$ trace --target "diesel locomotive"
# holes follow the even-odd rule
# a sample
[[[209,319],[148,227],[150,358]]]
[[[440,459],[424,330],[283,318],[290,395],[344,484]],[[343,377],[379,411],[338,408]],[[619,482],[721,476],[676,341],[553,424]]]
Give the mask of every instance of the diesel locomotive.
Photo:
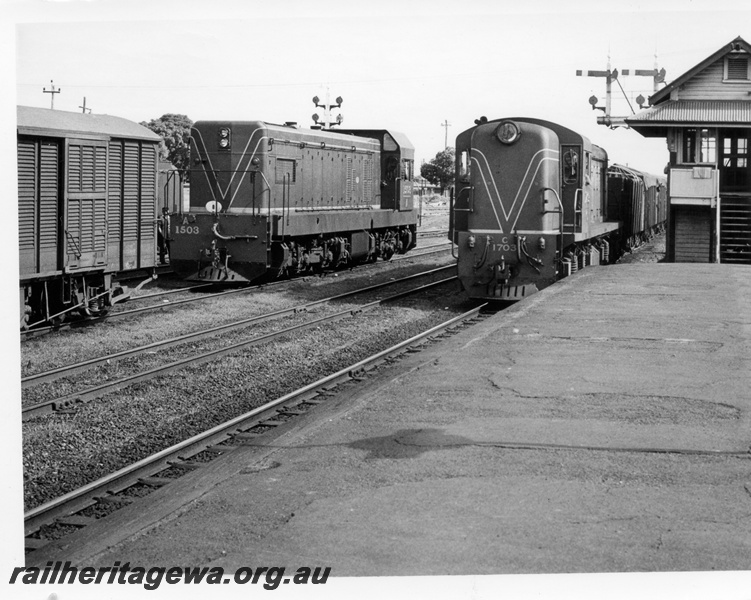
[[[666,209],[665,180],[616,165],[608,168],[608,154],[585,137],[559,124],[539,119],[520,117],[489,121],[483,118],[457,137],[455,196],[451,203],[449,237],[458,248],[458,275],[463,288],[471,298],[511,301],[519,300],[586,266],[613,263],[622,252],[635,246],[662,226]]]
[[[198,121],[192,126],[190,144],[191,153],[189,209],[171,218],[170,261],[172,268],[184,279],[222,284],[247,283],[265,276],[279,277],[351,265],[406,252],[415,245],[417,214],[413,199],[414,148],[403,134],[387,130],[347,130],[301,129],[292,124],[279,125],[258,121]]]
[[[157,174],[158,146],[161,138],[143,126],[119,117],[19,106],[17,110],[18,213],[20,279],[20,320],[22,329],[35,324],[58,322],[75,313],[85,315],[100,314],[126,294],[117,281],[117,275],[153,269],[157,263],[156,246]]]

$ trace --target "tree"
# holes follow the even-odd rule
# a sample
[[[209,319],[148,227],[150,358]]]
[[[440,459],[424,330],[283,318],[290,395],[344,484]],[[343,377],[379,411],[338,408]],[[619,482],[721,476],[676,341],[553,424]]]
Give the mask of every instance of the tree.
[[[176,168],[185,174],[189,168],[189,147],[188,142],[193,121],[184,115],[176,114],[165,114],[161,118],[140,123],[164,139],[160,144],[159,153],[160,158],[168,160]]]
[[[455,150],[451,146],[442,151],[438,152],[433,160],[427,163],[423,163],[421,166],[420,174],[431,183],[439,186],[442,194],[446,188],[453,185],[455,174]]]

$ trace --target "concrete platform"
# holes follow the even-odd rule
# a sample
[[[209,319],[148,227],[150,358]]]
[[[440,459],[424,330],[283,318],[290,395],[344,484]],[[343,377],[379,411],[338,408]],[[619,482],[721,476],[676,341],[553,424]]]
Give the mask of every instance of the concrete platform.
[[[331,566],[331,577],[705,571],[750,569],[751,544],[751,268],[731,265],[636,264],[589,268],[468,329],[406,357],[355,386],[351,386],[291,425],[271,443],[241,448],[204,471],[193,473],[96,525],[57,555],[80,564],[108,566],[114,564],[223,566],[227,572],[245,566]]]

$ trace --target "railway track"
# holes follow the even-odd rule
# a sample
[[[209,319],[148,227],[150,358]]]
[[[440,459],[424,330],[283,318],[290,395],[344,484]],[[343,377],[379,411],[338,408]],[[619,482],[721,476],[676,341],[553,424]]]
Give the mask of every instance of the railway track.
[[[328,297],[221,325],[159,341],[115,353],[94,358],[27,376],[22,378],[22,389],[26,390],[43,383],[47,383],[95,368],[101,365],[146,354],[158,353],[170,348],[244,329],[251,325],[306,312],[316,307],[364,294],[403,284],[424,277],[454,269],[453,264]],[[294,332],[318,326],[351,316],[355,311],[349,309],[266,334],[224,345],[218,348],[99,384],[86,389],[22,406],[22,418],[26,420],[57,410],[70,408],[124,388],[188,366],[216,359],[251,345],[265,343]],[[455,275],[427,285],[415,288],[360,306],[356,312],[365,312],[386,303],[456,279]]]
[[[170,301],[169,304],[160,303],[128,309],[110,311],[100,316],[95,316],[51,326],[38,327],[20,332],[22,341],[34,337],[45,335],[54,331],[60,331],[76,327],[84,327],[114,319],[131,317],[143,313],[181,305],[190,304],[220,297],[248,293],[261,289],[266,289],[270,286],[283,285],[296,279],[267,282],[257,285],[245,286],[222,291],[211,291],[199,296],[188,297]],[[394,257],[389,261],[384,261],[361,266],[361,268],[384,265],[391,263],[423,257],[444,252],[452,247],[449,242],[432,245],[422,250]],[[135,296],[127,300],[129,304],[180,293],[187,294],[195,293],[199,289],[216,290],[216,286],[209,284],[200,284],[182,288]]]
[[[325,400],[326,395],[332,388],[345,382],[363,378],[368,370],[411,349],[415,348],[440,335],[482,318],[483,304],[357,362],[218,425],[164,449],[75,490],[26,512],[24,516],[27,555],[27,564],[51,559],[43,551],[50,541],[45,534],[45,528],[64,527],[75,530],[84,527],[114,509],[133,502],[127,491],[135,486],[154,489],[167,485],[174,480],[175,474],[205,467],[212,457],[228,453],[264,432],[300,415]]]

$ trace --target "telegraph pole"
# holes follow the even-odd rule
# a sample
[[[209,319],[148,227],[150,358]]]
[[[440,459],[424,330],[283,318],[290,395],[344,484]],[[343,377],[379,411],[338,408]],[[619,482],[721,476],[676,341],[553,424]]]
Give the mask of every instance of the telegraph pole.
[[[447,141],[448,127],[452,125],[446,120],[440,125],[445,128],[445,150],[448,148]]]
[[[91,109],[86,107],[86,97],[84,97],[83,100],[83,105],[78,107],[82,109],[82,113],[85,114],[88,112],[89,113],[91,113]]]
[[[43,88],[43,93],[47,93],[51,94],[51,109],[55,110],[54,109],[54,98],[55,94],[57,94],[61,92],[61,88],[55,89],[53,81],[51,79],[51,90],[46,90],[46,88]]]

